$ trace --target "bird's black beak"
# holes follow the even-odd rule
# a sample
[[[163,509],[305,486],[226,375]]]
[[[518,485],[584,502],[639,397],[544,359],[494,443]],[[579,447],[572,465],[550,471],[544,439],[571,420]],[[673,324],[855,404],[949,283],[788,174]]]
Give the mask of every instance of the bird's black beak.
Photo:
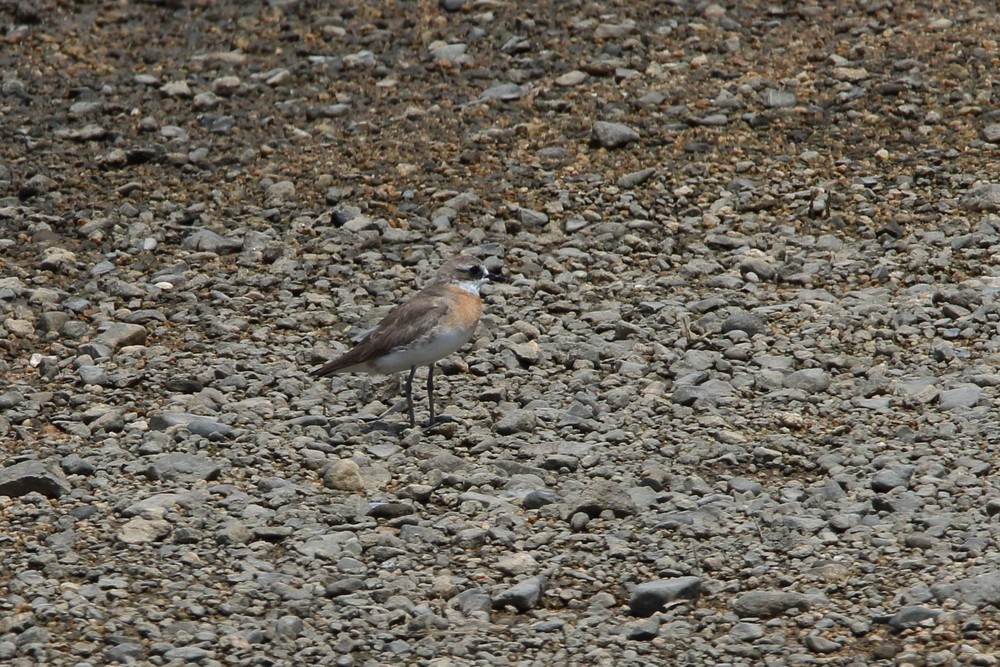
[[[506,282],[507,280],[506,276],[502,273],[500,269],[494,270],[488,270],[486,277],[489,281],[496,282]]]

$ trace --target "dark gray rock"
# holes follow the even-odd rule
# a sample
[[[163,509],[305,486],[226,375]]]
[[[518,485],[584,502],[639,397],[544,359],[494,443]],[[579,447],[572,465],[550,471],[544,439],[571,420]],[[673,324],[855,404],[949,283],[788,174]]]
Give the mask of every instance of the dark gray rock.
[[[626,174],[619,178],[617,182],[617,186],[624,188],[633,188],[643,184],[651,178],[656,172],[655,168],[650,167],[637,171]]]
[[[510,606],[523,613],[537,607],[548,586],[548,581],[546,577],[540,575],[523,580],[513,586],[494,595],[492,599],[492,607],[497,610]]]
[[[702,578],[694,576],[685,576],[642,583],[635,587],[630,596],[629,603],[630,613],[635,616],[648,617],[660,610],[668,603],[678,599],[695,600],[700,594],[703,583]]]
[[[155,430],[164,431],[176,426],[185,426],[191,433],[207,437],[217,436],[226,437],[232,437],[238,433],[237,429],[205,416],[183,413],[165,412],[152,416],[149,421],[150,428]]]
[[[942,409],[949,410],[976,407],[982,398],[982,390],[979,386],[972,384],[964,384],[954,388],[942,391],[939,395],[939,402]]]
[[[654,639],[658,636],[661,623],[661,619],[657,617],[651,617],[636,621],[626,625],[625,632],[627,638],[634,641],[646,641]]]
[[[203,480],[215,480],[221,473],[221,466],[216,462],[204,456],[177,452],[160,455],[146,468],[146,475],[152,480],[161,480],[191,482]]]
[[[17,388],[0,393],[0,410],[8,409],[20,405],[24,400],[24,396]]]
[[[914,471],[914,467],[905,465],[891,465],[878,471],[872,478],[871,487],[875,492],[884,493],[898,487],[907,487]]]
[[[729,315],[721,324],[721,329],[722,333],[727,333],[738,330],[746,333],[750,336],[767,333],[767,327],[764,321],[758,316],[753,313],[742,311]]]
[[[592,142],[602,147],[611,149],[623,147],[639,140],[640,136],[638,132],[624,124],[604,121],[595,121],[592,126]]]
[[[987,183],[973,187],[962,196],[961,201],[962,206],[968,209],[977,211],[992,212],[1000,211],[1000,184],[996,183]]]
[[[770,108],[786,108],[795,106],[797,99],[795,94],[789,91],[781,91],[773,89],[766,89],[761,96],[761,100],[764,106]]]
[[[906,606],[901,608],[888,620],[888,624],[892,627],[898,630],[915,627],[927,619],[935,619],[943,612],[940,610],[917,606]]]
[[[9,466],[0,468],[0,495],[15,497],[23,496],[30,493],[38,493],[51,498],[59,498],[71,490],[70,485],[61,472],[38,460],[28,460]]]
[[[950,598],[977,607],[983,607],[989,604],[1000,608],[1000,570],[962,579],[952,583],[933,584],[930,590],[938,601],[943,601]]]
[[[571,498],[567,500],[567,519],[580,512],[591,518],[599,516],[603,511],[610,511],[617,517],[623,517],[635,514],[637,510],[635,503],[625,488],[610,480],[599,479],[591,483],[580,492]]]
[[[92,475],[96,470],[95,465],[90,461],[76,454],[69,454],[61,459],[60,464],[61,469],[67,474],[75,474],[87,476]]]
[[[828,389],[831,383],[831,379],[829,373],[822,369],[816,368],[810,368],[797,371],[788,375],[783,379],[782,384],[785,388],[800,390],[809,394],[814,394],[824,392]]]
[[[239,252],[242,248],[243,243],[241,239],[228,237],[224,237],[214,231],[203,229],[194,232],[185,237],[181,244],[182,248],[193,251],[205,251],[220,254],[226,254]]]
[[[106,346],[112,350],[117,350],[124,346],[135,345],[144,345],[146,341],[147,332],[144,326],[133,324],[119,322],[115,322],[96,337],[95,342]]]
[[[760,590],[746,593],[741,595],[733,601],[732,606],[734,613],[741,618],[769,618],[777,616],[794,609],[804,611],[810,609],[811,603],[810,597],[802,593],[787,591],[772,591]]]
[[[496,423],[495,428],[496,432],[501,435],[512,435],[518,433],[526,433],[534,430],[537,423],[535,412],[531,410],[517,409],[505,415]]]

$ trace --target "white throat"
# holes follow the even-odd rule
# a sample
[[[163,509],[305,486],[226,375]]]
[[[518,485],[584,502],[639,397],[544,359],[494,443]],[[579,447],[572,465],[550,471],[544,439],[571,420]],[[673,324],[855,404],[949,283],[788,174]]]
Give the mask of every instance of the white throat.
[[[475,296],[479,296],[481,286],[488,281],[484,278],[479,280],[457,281],[455,284],[461,289]]]

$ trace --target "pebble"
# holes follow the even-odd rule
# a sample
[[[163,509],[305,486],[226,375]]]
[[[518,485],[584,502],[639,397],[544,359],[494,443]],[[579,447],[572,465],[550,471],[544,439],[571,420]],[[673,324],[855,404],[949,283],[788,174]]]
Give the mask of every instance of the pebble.
[[[171,524],[164,519],[148,519],[136,517],[131,519],[122,526],[118,533],[118,539],[127,544],[145,544],[155,542],[163,539],[171,532]]]
[[[585,72],[578,70],[572,70],[557,77],[554,81],[557,86],[566,87],[571,87],[579,85],[587,80],[588,76]]]
[[[895,629],[899,630],[914,627],[929,619],[936,619],[942,612],[939,610],[916,606],[907,606],[901,608],[889,619],[888,624]]]
[[[938,396],[939,402],[942,409],[951,410],[975,407],[980,402],[982,394],[981,388],[972,384],[965,384],[965,385],[942,391]]]
[[[803,369],[792,373],[786,376],[782,382],[783,386],[790,389],[799,389],[809,394],[814,394],[824,392],[830,387],[831,379],[828,373],[821,369]]]
[[[164,412],[152,416],[149,420],[149,428],[156,430],[167,430],[177,426],[182,426],[188,429],[193,434],[208,437],[218,436],[223,437],[230,437],[235,435],[239,432],[232,427],[205,416],[186,413],[172,412]]]
[[[742,331],[751,336],[767,333],[767,327],[764,321],[755,314],[747,312],[737,312],[728,316],[721,324],[721,329],[722,333],[729,333],[733,331]]]
[[[629,611],[633,616],[647,617],[652,615],[663,608],[668,603],[678,599],[695,600],[702,591],[703,581],[700,577],[692,576],[685,576],[642,583],[636,586],[629,597]]]
[[[1000,183],[985,183],[971,188],[961,196],[960,203],[964,208],[976,211],[993,212],[1000,211]]]
[[[221,473],[221,465],[209,458],[204,456],[179,452],[170,452],[157,457],[146,467],[146,474],[149,479],[158,481],[189,482],[204,480],[210,481],[218,478]]]
[[[523,580],[514,585],[499,592],[492,597],[492,609],[502,609],[506,607],[512,607],[519,612],[523,613],[535,608],[539,605],[542,596],[548,588],[548,579],[544,576],[535,576]]]
[[[779,591],[758,590],[745,593],[736,598],[732,604],[733,611],[739,618],[771,618],[782,614],[790,610],[797,610],[804,611],[810,609],[810,598],[802,593]]]
[[[39,460],[27,460],[0,468],[0,496],[7,496],[18,497],[33,493],[37,493],[50,498],[58,498],[70,492],[71,488],[68,482],[58,470]]]
[[[343,459],[332,464],[323,475],[323,484],[330,488],[343,491],[355,492],[364,490],[366,485],[361,473],[361,470],[357,463],[349,459]]]
[[[505,415],[495,424],[494,428],[497,433],[501,435],[511,435],[519,433],[532,432],[535,428],[537,423],[537,419],[534,412],[529,410],[514,410]]]
[[[95,340],[99,344],[104,345],[115,351],[123,347],[131,345],[145,345],[147,334],[146,328],[140,325],[116,322],[109,325]]]
[[[592,138],[595,143],[603,148],[614,149],[623,147],[639,140],[640,136],[638,132],[624,124],[604,121],[595,121],[592,126]]]
[[[797,98],[795,94],[789,91],[781,91],[773,89],[766,89],[761,96],[761,100],[764,106],[770,108],[788,108],[797,105]]]

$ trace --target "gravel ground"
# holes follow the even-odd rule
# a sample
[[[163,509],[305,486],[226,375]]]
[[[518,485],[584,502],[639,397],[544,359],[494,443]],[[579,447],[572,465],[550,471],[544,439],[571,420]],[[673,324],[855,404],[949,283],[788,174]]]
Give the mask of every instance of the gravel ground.
[[[0,3],[0,452],[0,665],[310,665],[996,665],[1000,614],[1000,431],[995,412],[1000,393],[999,20],[994,2],[707,3],[450,0],[407,2],[20,1]],[[405,414],[375,417],[398,402],[398,378],[306,376],[462,249],[504,265],[511,282],[487,287],[484,320],[473,345],[440,365],[437,395],[455,421],[428,433],[407,429]]]

